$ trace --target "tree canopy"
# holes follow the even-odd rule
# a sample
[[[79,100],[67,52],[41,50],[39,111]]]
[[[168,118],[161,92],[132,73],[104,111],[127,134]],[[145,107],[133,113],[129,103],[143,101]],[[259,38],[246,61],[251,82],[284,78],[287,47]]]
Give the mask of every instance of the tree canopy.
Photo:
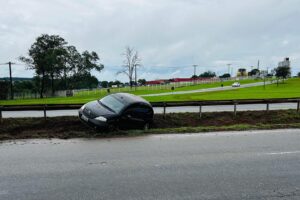
[[[43,98],[45,92],[51,90],[52,96],[57,88],[72,89],[78,87],[78,83],[89,78],[88,84],[92,82],[94,86],[96,78],[91,75],[91,70],[101,71],[104,67],[100,62],[99,64],[100,59],[97,53],[93,51],[92,52],[86,51],[79,53],[75,46],[69,46],[65,39],[57,35],[42,34],[41,36],[37,37],[35,41],[28,50],[28,57],[22,56],[19,59],[27,65],[28,69],[34,70],[36,75],[35,82],[39,89],[40,97]]]
[[[259,75],[260,71],[259,69],[253,69],[247,74],[250,76],[254,76]]]
[[[200,78],[211,78],[216,77],[216,73],[211,71],[207,71],[199,75]]]
[[[226,73],[220,76],[218,77],[221,78],[230,78],[232,76],[228,73]]]
[[[291,71],[290,67],[286,66],[280,66],[276,68],[275,71],[275,75],[278,79],[279,78],[285,79],[291,75]]]

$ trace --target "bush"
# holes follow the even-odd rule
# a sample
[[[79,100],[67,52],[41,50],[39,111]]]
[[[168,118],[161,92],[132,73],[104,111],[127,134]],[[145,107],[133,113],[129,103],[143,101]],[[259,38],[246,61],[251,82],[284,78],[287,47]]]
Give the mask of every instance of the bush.
[[[9,90],[9,82],[5,81],[0,81],[0,99],[2,100],[6,100],[8,96]]]

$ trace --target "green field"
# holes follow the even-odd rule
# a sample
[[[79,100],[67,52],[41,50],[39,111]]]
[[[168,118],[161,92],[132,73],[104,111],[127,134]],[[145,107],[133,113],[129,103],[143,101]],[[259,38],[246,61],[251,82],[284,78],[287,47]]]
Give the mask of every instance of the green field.
[[[171,88],[173,85],[169,84],[171,85],[151,86],[146,86],[138,87],[136,91],[134,87],[131,91],[130,88],[114,88],[110,89],[112,93],[119,92],[124,92],[131,93],[137,95],[154,94],[170,92],[172,91]],[[174,91],[185,91],[202,89],[209,88],[220,87],[222,83],[224,86],[228,86],[232,85],[232,84],[237,81],[223,81],[225,82],[220,82],[208,83],[192,85],[184,86],[185,85],[177,86],[175,85],[175,89]],[[106,89],[101,89],[103,90],[89,91],[83,91],[75,95],[76,96],[88,96],[101,97],[107,94]],[[242,84],[252,83],[256,82],[260,82],[263,80],[257,79],[258,80],[254,80],[248,79],[250,80],[240,80],[239,82]]]
[[[148,97],[146,98],[148,101],[155,102],[163,100],[166,101],[185,101],[208,100],[220,100],[243,99],[257,99],[280,98],[287,98],[300,97],[300,78],[294,78],[290,79],[283,83],[280,83],[277,87],[277,84],[268,85],[264,88],[263,86],[259,86],[247,88],[243,88],[227,91],[210,92],[202,93],[183,94],[179,95],[170,95],[164,96]]]
[[[300,97],[300,78],[293,78],[278,86],[275,84],[271,85],[267,85],[265,90],[263,86],[260,86],[248,88],[242,88],[234,90],[227,91],[211,92],[201,93],[183,94],[179,95],[179,94],[151,97],[144,97],[149,101],[153,102],[164,101],[184,101],[207,100],[215,100],[238,99],[256,99],[297,97]],[[0,101],[0,105],[19,105],[42,104],[82,104],[94,100],[98,99],[106,95],[108,93],[103,90],[97,90],[95,91],[84,91],[77,94],[72,97],[61,97],[38,99],[4,100]],[[141,87],[136,91],[125,88],[117,89],[112,89],[112,92],[127,92],[138,95],[149,94],[161,93],[166,92],[170,92],[170,86],[166,87],[158,88],[150,91],[148,87]],[[176,88],[175,91],[183,91],[200,89],[218,87],[222,84],[219,82],[217,83],[211,83],[188,86],[184,86]],[[259,80],[244,80],[239,82],[242,84],[256,82]],[[226,81],[228,82],[223,82],[224,86],[230,85],[235,81]]]

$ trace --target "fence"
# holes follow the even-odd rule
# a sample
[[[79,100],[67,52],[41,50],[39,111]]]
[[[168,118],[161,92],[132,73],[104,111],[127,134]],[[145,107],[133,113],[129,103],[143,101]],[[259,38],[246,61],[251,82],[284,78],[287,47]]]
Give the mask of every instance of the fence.
[[[236,116],[237,114],[237,109],[238,105],[245,105],[262,104],[266,104],[266,112],[269,112],[270,104],[281,103],[297,103],[297,107],[295,109],[300,113],[300,98],[286,98],[282,99],[255,99],[233,100],[199,101],[177,102],[155,102],[151,103],[153,107],[163,108],[163,115],[166,116],[166,109],[169,107],[184,107],[191,106],[199,108],[199,117],[202,118],[202,106],[212,106],[229,105],[233,105],[233,115]],[[46,120],[47,116],[47,111],[54,110],[70,110],[79,109],[83,104],[52,104],[50,105],[33,105],[11,106],[0,106],[0,121],[2,121],[2,111],[43,111],[45,120]]]

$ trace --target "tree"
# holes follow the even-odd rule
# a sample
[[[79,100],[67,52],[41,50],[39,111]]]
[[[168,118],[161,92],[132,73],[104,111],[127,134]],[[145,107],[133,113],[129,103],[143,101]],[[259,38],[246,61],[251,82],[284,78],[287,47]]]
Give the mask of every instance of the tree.
[[[35,79],[40,81],[40,83],[35,85],[39,87],[40,98],[43,98],[43,94],[47,91],[47,86],[51,84],[51,92],[54,96],[55,89],[59,87],[65,89],[75,88],[78,87],[82,88],[82,85],[78,85],[78,81],[82,83],[83,79],[89,84],[82,84],[90,88],[95,85],[95,77],[91,75],[91,71],[95,70],[99,72],[104,68],[103,64],[99,63],[100,59],[96,52],[84,51],[81,55],[74,46],[67,46],[67,43],[64,39],[57,35],[50,35],[44,34],[38,37],[29,50],[28,57],[21,56],[20,60],[28,66],[28,69],[34,69],[37,77],[40,77]]]
[[[208,72],[205,72],[199,75],[200,78],[211,78],[216,77],[216,73],[211,71],[206,71]]]
[[[66,44],[67,44],[65,40],[57,35],[53,35],[43,34],[37,38],[30,48],[28,53],[29,57],[25,57],[21,56],[19,59],[27,65],[29,69],[35,70],[36,75],[41,78],[40,98],[42,98],[45,91],[45,84],[46,78],[51,77],[52,83],[52,93],[54,93],[54,76],[59,74],[61,63],[62,65],[62,57],[65,51],[64,50]]]
[[[254,76],[259,75],[260,71],[259,69],[252,69],[248,74],[248,76]]]
[[[9,91],[9,87],[10,83],[9,82],[5,80],[6,81],[0,81],[0,99],[2,100],[6,100],[8,96]]]
[[[230,78],[232,76],[228,73],[226,73],[221,76],[218,77],[220,78]]]
[[[291,71],[290,67],[286,66],[280,66],[276,68],[275,71],[275,75],[279,80],[280,78],[284,80],[285,79],[291,75]]]
[[[108,82],[109,81],[102,81],[100,84],[102,88],[108,88],[109,87]]]
[[[298,75],[299,78],[300,76],[300,72],[296,75]]]
[[[133,83],[133,76],[135,79],[135,83],[137,80],[137,75],[136,73],[137,67],[141,66],[141,60],[137,51],[132,48],[128,46],[125,48],[125,52],[123,54],[125,58],[123,62],[123,70],[120,71],[116,74],[120,74],[122,73],[126,75],[129,79],[130,86],[132,89]]]
[[[139,79],[138,82],[140,85],[146,85],[146,80],[144,79]]]
[[[121,84],[122,86],[122,82],[118,81],[120,80],[115,80],[113,84],[118,86],[118,88]]]

